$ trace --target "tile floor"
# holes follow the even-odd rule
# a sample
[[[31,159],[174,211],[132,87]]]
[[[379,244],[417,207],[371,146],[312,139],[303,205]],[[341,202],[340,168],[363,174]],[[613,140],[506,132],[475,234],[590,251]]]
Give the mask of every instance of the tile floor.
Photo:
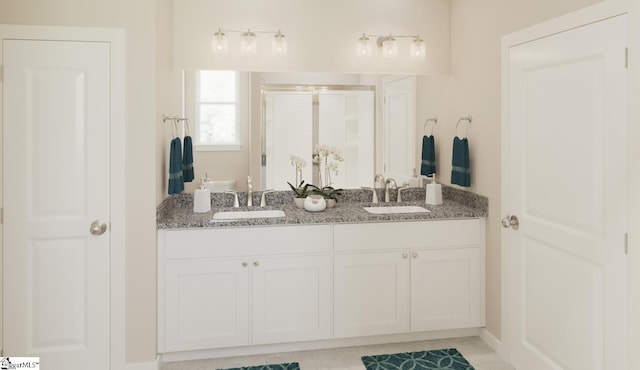
[[[515,369],[506,363],[487,345],[478,337],[466,337],[462,338],[422,341],[331,349],[262,355],[179,362],[166,363],[161,366],[161,370],[211,370],[289,362],[298,362],[302,370],[327,370],[331,369],[352,370],[365,370],[361,360],[361,356],[368,355],[386,354],[448,348],[456,348],[472,365],[477,370],[513,370]]]

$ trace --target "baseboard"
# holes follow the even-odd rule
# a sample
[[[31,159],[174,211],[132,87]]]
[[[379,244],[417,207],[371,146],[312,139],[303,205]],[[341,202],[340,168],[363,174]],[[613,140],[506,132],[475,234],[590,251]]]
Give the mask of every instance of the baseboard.
[[[453,338],[474,336],[478,336],[478,328],[470,328],[466,329],[459,329],[386,335],[335,339],[316,341],[261,345],[193,351],[172,352],[161,354],[161,363],[167,362],[197,360],[215,358],[269,354],[284,352],[292,352],[369,345],[426,340]]]
[[[160,367],[159,362],[159,357],[157,357],[155,361],[139,363],[135,363],[127,364],[125,366],[125,370],[159,370]]]
[[[480,338],[491,348],[502,358],[504,358],[502,351],[502,344],[500,340],[499,340],[491,333],[485,328],[480,328],[478,332]]]

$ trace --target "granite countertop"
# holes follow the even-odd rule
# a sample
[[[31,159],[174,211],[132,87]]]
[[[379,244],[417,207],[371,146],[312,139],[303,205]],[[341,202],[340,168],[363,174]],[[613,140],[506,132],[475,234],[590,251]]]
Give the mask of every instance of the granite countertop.
[[[292,191],[280,191],[267,194],[266,197],[268,206],[262,208],[242,206],[238,208],[231,207],[233,199],[232,195],[215,193],[211,195],[213,205],[211,211],[204,213],[193,213],[193,194],[180,194],[167,197],[157,208],[157,229],[176,229],[255,226],[307,224],[353,223],[428,220],[459,219],[487,217],[488,201],[486,197],[452,187],[443,185],[443,204],[438,206],[424,204],[424,188],[410,188],[402,191],[402,198],[407,200],[400,203],[394,201],[387,203],[383,202],[384,194],[382,189],[377,190],[380,203],[376,204],[371,203],[371,191],[358,189],[346,190],[338,199],[336,206],[320,212],[310,212],[294,207]],[[211,221],[215,212],[234,211],[246,211],[249,210],[284,210],[285,217]],[[422,206],[431,212],[417,213],[371,214],[362,208],[372,206],[382,207],[400,205]],[[253,205],[259,205],[261,192],[253,192]],[[238,193],[240,204],[246,204],[247,197],[246,193]],[[396,191],[392,190],[391,199],[396,200]]]

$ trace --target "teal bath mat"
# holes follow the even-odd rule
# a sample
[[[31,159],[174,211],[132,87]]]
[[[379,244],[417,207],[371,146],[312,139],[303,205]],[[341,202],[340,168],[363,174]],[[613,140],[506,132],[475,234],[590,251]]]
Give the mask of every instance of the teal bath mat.
[[[455,349],[443,349],[437,350],[383,355],[369,356],[363,356],[362,360],[367,370],[475,370],[462,355]]]
[[[286,363],[266,365],[255,366],[245,367],[226,369],[218,369],[221,370],[300,370],[299,364],[295,362],[293,363]]]

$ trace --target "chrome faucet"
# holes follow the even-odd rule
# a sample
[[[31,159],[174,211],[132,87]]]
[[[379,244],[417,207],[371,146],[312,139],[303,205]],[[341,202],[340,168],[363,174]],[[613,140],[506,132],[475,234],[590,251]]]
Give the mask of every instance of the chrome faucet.
[[[392,189],[397,189],[397,185],[396,181],[392,178],[388,178],[385,182],[385,201],[386,203],[389,202],[389,190]]]
[[[251,176],[247,176],[247,206],[250,207],[252,206],[252,199],[253,195],[252,186],[252,181]]]
[[[266,190],[264,190],[261,195],[260,206],[261,207],[265,207],[266,205],[266,195],[267,193],[271,193],[275,191],[276,190],[270,189]]]
[[[239,203],[238,196],[237,192],[233,190],[225,190],[223,191],[217,191],[214,193],[219,193],[230,194],[234,196],[234,201],[233,206],[234,208],[238,208],[239,207]]]
[[[379,188],[384,188],[385,186],[385,180],[383,175],[381,174],[376,174],[374,178],[374,188],[378,189]]]
[[[405,190],[409,188],[409,186],[407,185],[403,185],[397,189],[397,202],[402,202],[401,193],[402,190]]]
[[[368,187],[362,187],[362,189],[367,190],[373,191],[372,192],[372,203],[376,204],[379,203],[376,189]]]

